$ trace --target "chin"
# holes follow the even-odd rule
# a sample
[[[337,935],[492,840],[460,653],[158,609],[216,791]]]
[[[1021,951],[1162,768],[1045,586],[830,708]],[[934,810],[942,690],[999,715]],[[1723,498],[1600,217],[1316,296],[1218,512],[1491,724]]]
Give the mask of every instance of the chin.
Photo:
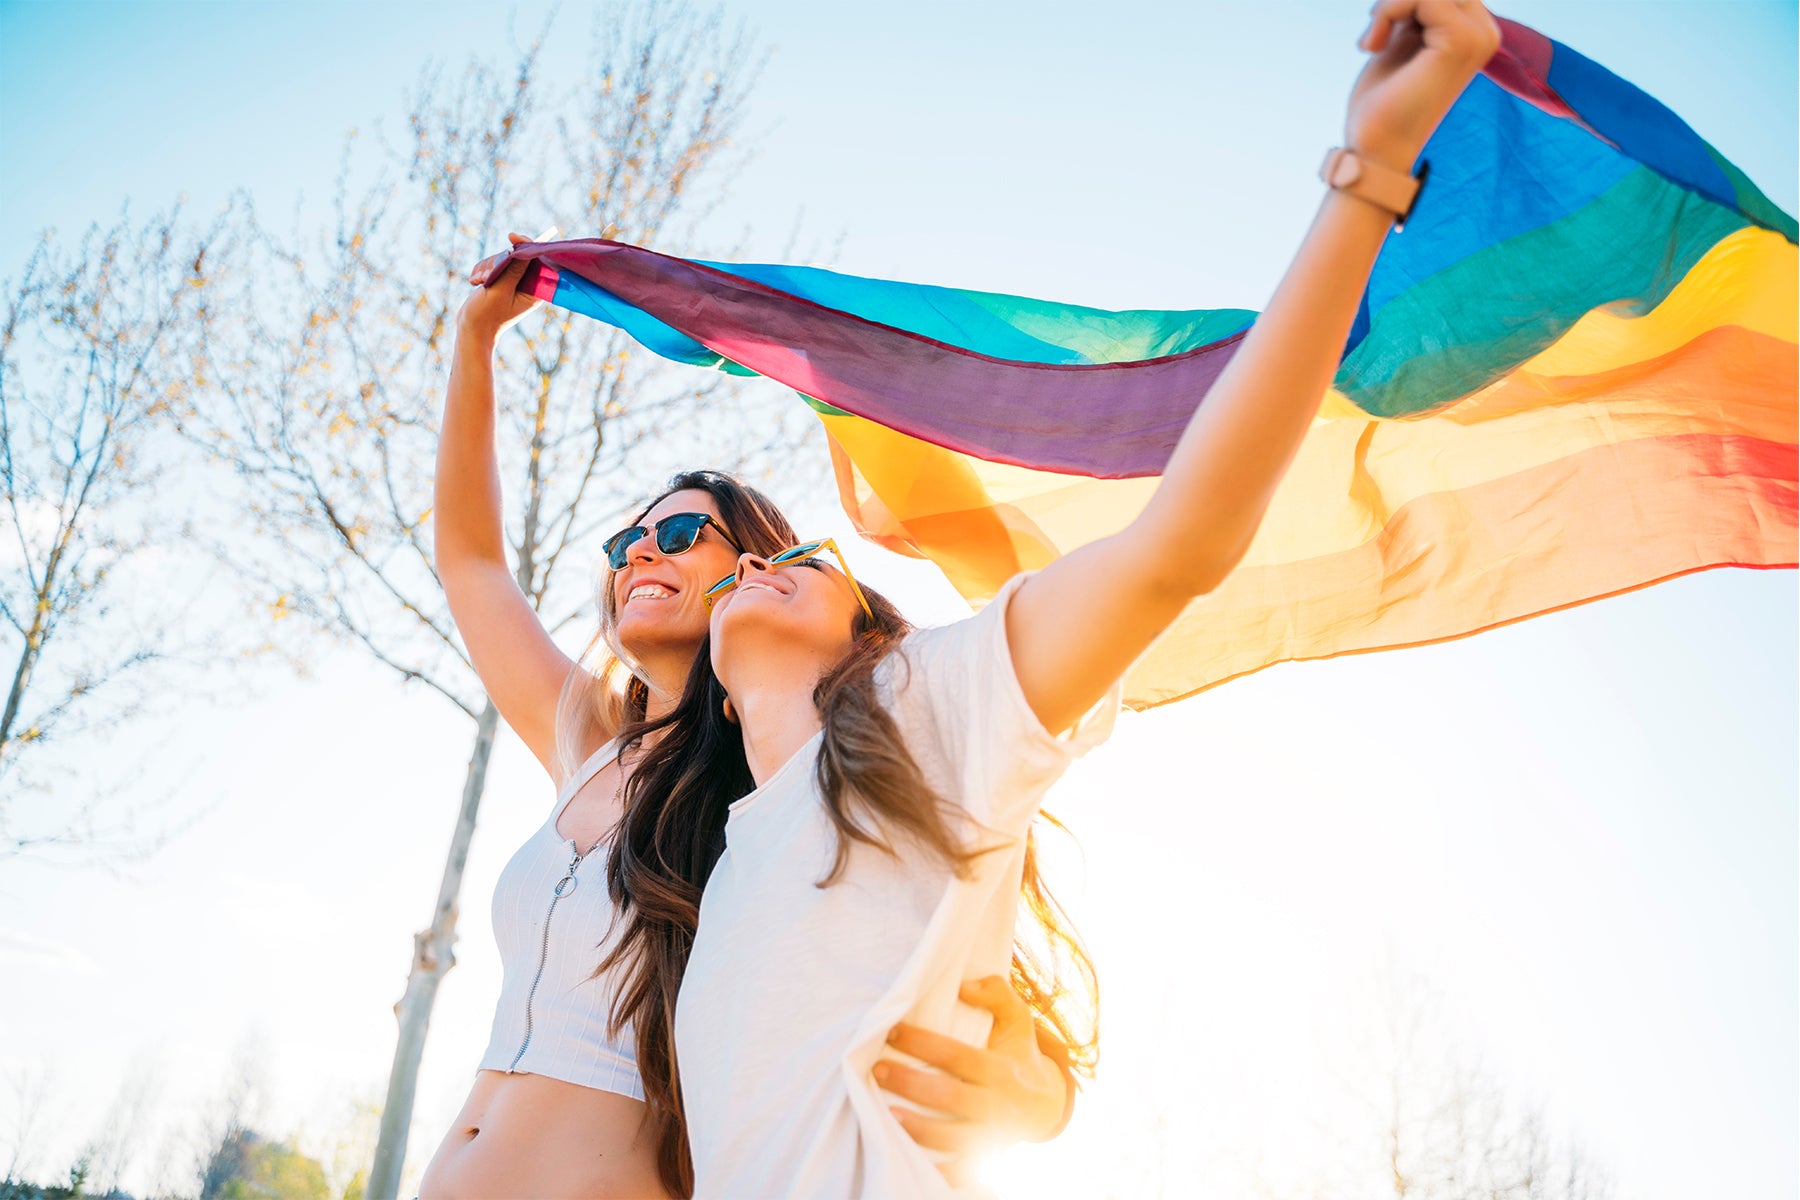
[[[722,639],[729,640],[745,655],[752,657],[771,655],[778,661],[809,659],[828,665],[840,660],[851,649],[851,640],[834,638],[822,632],[822,627],[836,615],[805,610],[771,597],[766,603],[758,603],[754,597],[748,605],[736,600],[720,622],[715,645]]]
[[[619,618],[616,627],[619,640],[626,649],[635,654],[637,646],[665,646],[678,643],[685,643],[697,647],[707,633],[706,621],[692,619],[685,613],[656,615],[628,612]]]

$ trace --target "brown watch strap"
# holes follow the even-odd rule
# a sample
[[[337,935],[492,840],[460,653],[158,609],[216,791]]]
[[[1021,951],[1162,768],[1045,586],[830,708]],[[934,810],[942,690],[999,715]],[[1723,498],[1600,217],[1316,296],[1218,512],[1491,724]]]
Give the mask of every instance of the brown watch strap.
[[[1370,161],[1349,148],[1333,148],[1327,155],[1320,169],[1320,178],[1333,188],[1347,192],[1394,214],[1397,225],[1401,225],[1410,213],[1421,186],[1422,179]]]

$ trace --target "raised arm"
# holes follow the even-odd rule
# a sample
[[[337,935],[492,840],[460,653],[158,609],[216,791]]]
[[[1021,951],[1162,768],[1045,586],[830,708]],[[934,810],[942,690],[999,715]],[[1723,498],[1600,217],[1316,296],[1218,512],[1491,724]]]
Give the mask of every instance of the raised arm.
[[[434,506],[435,561],[454,619],[483,685],[503,717],[550,772],[554,773],[555,714],[560,691],[573,664],[547,634],[507,563],[503,530],[502,495],[494,442],[494,345],[499,333],[538,303],[515,288],[527,265],[517,260],[491,286],[475,288],[460,313],[438,449]],[[484,279],[488,262],[475,267],[472,283]],[[514,244],[527,239],[510,234]]]
[[[1184,431],[1150,502],[1129,527],[1061,558],[1022,584],[1010,603],[1006,621],[1014,665],[1026,698],[1046,728],[1060,733],[1080,718],[1194,599],[1216,587],[1242,558],[1334,375],[1372,266],[1395,215],[1338,189],[1329,189],[1282,283]],[[1381,0],[1359,45],[1373,54],[1353,88],[1346,123],[1347,145],[1364,159],[1407,173],[1442,116],[1499,45],[1499,29],[1478,0]]]

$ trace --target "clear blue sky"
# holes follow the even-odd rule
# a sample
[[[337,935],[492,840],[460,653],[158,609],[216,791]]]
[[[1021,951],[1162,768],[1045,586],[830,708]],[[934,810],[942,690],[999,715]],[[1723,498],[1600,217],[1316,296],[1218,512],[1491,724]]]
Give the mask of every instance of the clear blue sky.
[[[1796,724],[1796,586],[1792,573],[1717,572],[1448,646],[1275,670],[1131,722],[1069,781],[1063,801],[1087,847],[1087,916],[1110,987],[1108,1072],[1067,1139],[1038,1158],[1081,1195],[1083,1152],[1141,1145],[1143,1096],[1173,1087],[1166,1109],[1195,1128],[1230,1128],[1220,1095],[1253,1112],[1314,1086],[1318,1038],[1384,955],[1429,979],[1458,1027],[1508,1079],[1591,1145],[1638,1197],[1793,1195],[1796,1185]],[[1363,5],[943,3],[873,6],[761,0],[733,5],[775,48],[750,120],[759,154],[714,226],[756,258],[778,257],[798,213],[815,236],[844,235],[840,269],[1116,306],[1260,306],[1311,214],[1321,151],[1337,141]],[[351,659],[332,659],[305,682],[272,675],[230,713],[198,705],[169,752],[210,817],[128,879],[0,866],[0,972],[26,986],[0,989],[0,1072],[51,1059],[69,1146],[88,1135],[133,1064],[160,1063],[175,1114],[209,1096],[239,1038],[262,1037],[273,1126],[323,1128],[383,1080],[411,930],[424,921],[467,752],[462,724]],[[245,185],[266,213],[327,199],[345,129],[398,123],[402,94],[424,59],[506,50],[507,9],[475,4],[86,3],[0,3],[0,277],[15,271],[42,226],[73,234],[130,200],[140,213],[185,193],[202,214]],[[1562,2],[1500,8],[1631,78],[1669,104],[1791,211],[1796,210],[1796,18],[1792,4]],[[415,1153],[436,1141],[479,1053],[498,980],[485,913],[494,874],[550,798],[528,755],[503,742],[468,877],[460,965],[443,992],[423,1079]],[[875,579],[927,618],[955,612],[942,585],[864,549]],[[551,66],[580,54],[591,8],[567,4]],[[528,37],[544,9],[526,4],[514,23]],[[792,506],[824,513],[830,497],[790,496]],[[345,744],[345,728],[386,735]]]

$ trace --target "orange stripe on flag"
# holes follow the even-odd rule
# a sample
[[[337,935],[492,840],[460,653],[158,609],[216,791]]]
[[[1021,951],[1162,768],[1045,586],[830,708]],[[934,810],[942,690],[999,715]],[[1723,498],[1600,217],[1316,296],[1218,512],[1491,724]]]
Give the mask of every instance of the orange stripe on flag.
[[[1795,564],[1795,248],[1758,232],[1723,240],[1656,311],[1639,317],[1593,312],[1558,343],[1498,383],[1429,417],[1393,421],[1350,415],[1316,422],[1244,562],[1219,590],[1198,604],[1133,672],[1127,698],[1138,707],[1162,703],[1280,661],[1318,658],[1453,638],[1712,566],[1790,566]],[[1099,480],[986,462],[913,439],[859,417],[825,416],[845,508],[876,541],[929,556],[972,603],[984,602],[1013,574],[1123,527],[1148,501],[1155,479]]]

